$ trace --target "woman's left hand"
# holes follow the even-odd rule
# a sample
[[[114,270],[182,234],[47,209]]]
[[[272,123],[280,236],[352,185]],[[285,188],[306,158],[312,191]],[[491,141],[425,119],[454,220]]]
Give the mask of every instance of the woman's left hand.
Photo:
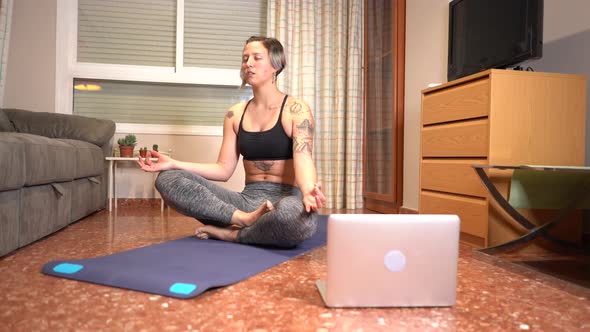
[[[312,211],[317,212],[324,205],[326,198],[322,191],[322,187],[320,183],[316,183],[312,191],[304,195],[303,202],[308,213]]]

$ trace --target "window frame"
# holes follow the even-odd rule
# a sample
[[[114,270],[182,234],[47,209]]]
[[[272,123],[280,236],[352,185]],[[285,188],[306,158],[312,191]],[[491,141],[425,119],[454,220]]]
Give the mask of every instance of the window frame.
[[[55,109],[56,113],[73,114],[73,82],[75,78],[83,79],[114,80],[127,81],[180,84],[230,86],[238,88],[241,84],[239,69],[226,69],[191,67],[183,66],[184,44],[184,0],[177,0],[176,41],[176,60],[175,67],[144,66],[136,65],[124,65],[77,62],[78,20],[78,0],[57,0],[56,41],[56,60]],[[223,135],[223,126],[190,126],[118,123],[116,123],[116,133],[169,134],[219,136]]]

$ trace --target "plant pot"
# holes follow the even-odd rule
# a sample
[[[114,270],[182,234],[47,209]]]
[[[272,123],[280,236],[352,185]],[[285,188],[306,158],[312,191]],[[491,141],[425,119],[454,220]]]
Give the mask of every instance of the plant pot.
[[[139,150],[139,153],[142,158],[146,158],[147,154],[147,150]]]
[[[121,146],[120,144],[119,148],[120,152],[120,157],[133,157],[134,147],[135,146]]]

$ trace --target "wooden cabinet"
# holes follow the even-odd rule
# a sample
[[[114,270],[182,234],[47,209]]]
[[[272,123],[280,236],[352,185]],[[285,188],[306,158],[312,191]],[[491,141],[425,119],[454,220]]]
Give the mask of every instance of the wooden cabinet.
[[[461,219],[461,240],[479,247],[498,244],[519,235],[518,230],[508,225],[505,217],[498,213],[489,201],[488,194],[470,165],[477,164],[508,165],[532,164],[584,166],[586,110],[586,80],[585,76],[503,70],[489,70],[422,91],[421,152],[420,161],[420,213],[445,213],[458,214]],[[490,171],[489,175],[504,195],[507,195],[511,173],[504,171]]]

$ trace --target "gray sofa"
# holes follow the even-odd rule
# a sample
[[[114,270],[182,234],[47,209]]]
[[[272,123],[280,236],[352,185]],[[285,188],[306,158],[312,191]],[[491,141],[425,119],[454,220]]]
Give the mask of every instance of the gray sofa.
[[[105,161],[105,157],[111,155],[115,125],[112,121],[54,113],[46,113],[12,109],[0,109],[0,256],[4,255],[54,232],[98,210],[105,208],[107,201],[107,177],[108,165]]]

